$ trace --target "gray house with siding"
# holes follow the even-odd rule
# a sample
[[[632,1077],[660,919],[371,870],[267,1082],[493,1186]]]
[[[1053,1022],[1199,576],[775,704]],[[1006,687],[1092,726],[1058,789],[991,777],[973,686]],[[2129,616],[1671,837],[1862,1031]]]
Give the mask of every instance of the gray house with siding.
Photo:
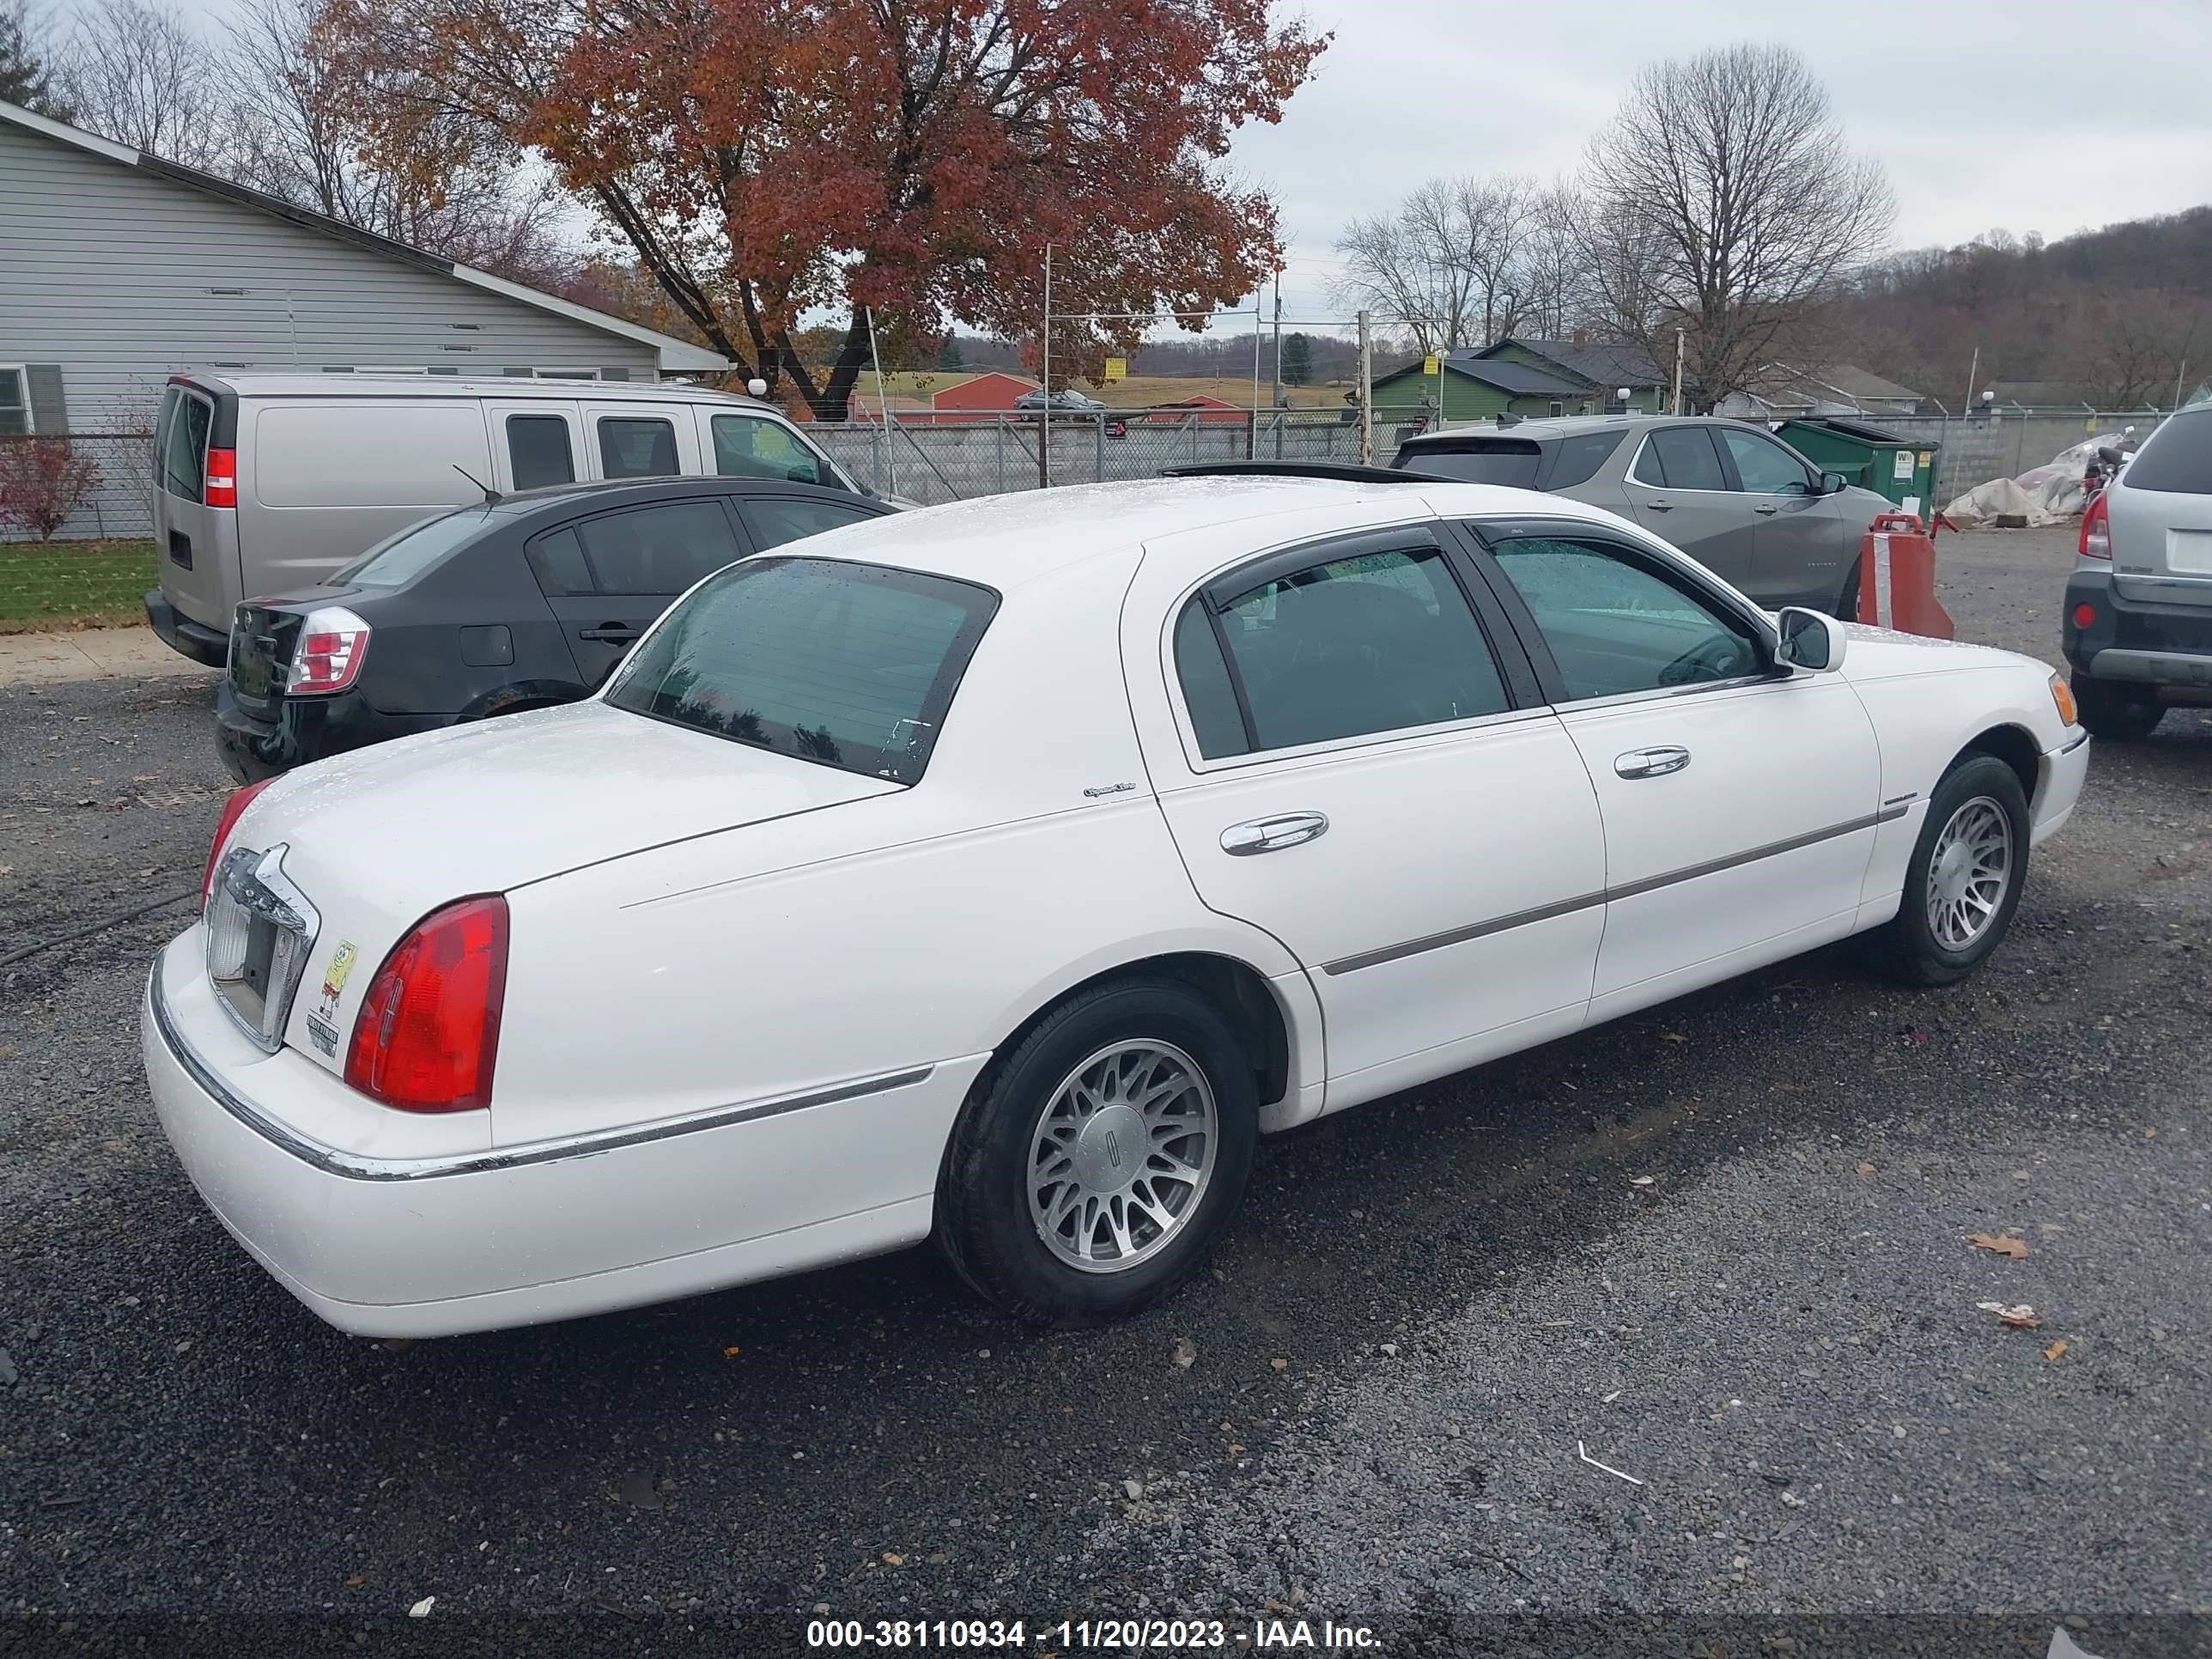
[[[83,440],[106,478],[100,502],[72,520],[64,535],[144,533],[144,447],[166,377],[182,369],[403,373],[645,380],[727,368],[725,357],[684,341],[368,233],[0,101],[0,437],[61,434]]]

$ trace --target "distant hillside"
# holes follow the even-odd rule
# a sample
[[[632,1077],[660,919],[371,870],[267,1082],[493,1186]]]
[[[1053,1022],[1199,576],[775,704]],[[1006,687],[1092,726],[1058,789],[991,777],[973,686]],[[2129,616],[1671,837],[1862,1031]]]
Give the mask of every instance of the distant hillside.
[[[1957,248],[1917,250],[1894,257],[1869,274],[1837,321],[1840,355],[1959,406],[1975,350],[1981,355],[1976,382],[2034,382],[2041,397],[2116,408],[2169,404],[2179,377],[2185,392],[2212,374],[2212,204],[2169,216],[2113,224],[2048,244],[1997,230]]]

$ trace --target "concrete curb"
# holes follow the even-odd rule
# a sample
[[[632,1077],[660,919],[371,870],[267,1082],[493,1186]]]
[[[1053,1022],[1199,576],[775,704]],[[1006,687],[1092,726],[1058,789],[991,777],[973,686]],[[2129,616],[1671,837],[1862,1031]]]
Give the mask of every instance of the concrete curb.
[[[212,680],[219,672],[173,652],[149,627],[130,627],[0,635],[0,689],[21,684],[66,683],[101,679],[193,676]]]

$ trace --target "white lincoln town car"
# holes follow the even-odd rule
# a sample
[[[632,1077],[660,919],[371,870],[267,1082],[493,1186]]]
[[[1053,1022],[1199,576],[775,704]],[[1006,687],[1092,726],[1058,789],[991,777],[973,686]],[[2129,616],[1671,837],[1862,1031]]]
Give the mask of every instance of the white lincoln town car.
[[[868,521],[719,571],[674,605],[591,701],[408,738],[309,766],[230,799],[210,856],[203,917],[159,956],[142,1007],[151,1096],[184,1167],[228,1230],[303,1304],[343,1330],[404,1337],[510,1327],[693,1294],[935,1238],[971,1285],[1021,1316],[1079,1323],[1139,1309],[1190,1272],[1232,1221],[1260,1132],[1283,1130],[1859,933],[1897,975],[1928,985],[1968,974],[2006,933],[2036,844],[2065,823],[2089,752],[2062,681],[2026,658],[1761,609],[1648,533],[1601,509],[1511,489],[1362,477],[1194,477],[1001,496]]]

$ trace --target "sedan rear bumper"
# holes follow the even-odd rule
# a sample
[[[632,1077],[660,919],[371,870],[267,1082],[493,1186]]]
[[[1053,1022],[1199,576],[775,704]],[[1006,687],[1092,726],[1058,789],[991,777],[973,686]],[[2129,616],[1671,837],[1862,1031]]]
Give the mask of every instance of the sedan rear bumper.
[[[453,724],[451,715],[394,715],[374,708],[356,690],[327,696],[280,698],[275,720],[256,717],[240,705],[228,680],[218,685],[216,713],[217,748],[227,770],[241,784],[271,777],[307,763],[393,738]]]
[[[793,1140],[819,1141],[823,1162],[848,1157],[855,1093],[830,1091],[814,1107],[767,1103],[769,1115],[555,1147],[487,1147],[419,1157],[339,1147],[302,1132],[266,1097],[289,1086],[328,1091],[329,1074],[290,1051],[236,1066],[241,1037],[226,1024],[201,969],[194,929],[157,958],[141,1008],[142,1053],[156,1112],[191,1180],[226,1230],[295,1297],[330,1324],[360,1335],[413,1337],[502,1328],[653,1303],[889,1250],[927,1237],[933,1213],[933,1164],[912,1194],[854,1212],[828,1187],[803,1195],[807,1218],[792,1225]],[[865,1089],[866,1101],[946,1128],[985,1056],[919,1071]],[[407,1133],[424,1123],[353,1098]]]

